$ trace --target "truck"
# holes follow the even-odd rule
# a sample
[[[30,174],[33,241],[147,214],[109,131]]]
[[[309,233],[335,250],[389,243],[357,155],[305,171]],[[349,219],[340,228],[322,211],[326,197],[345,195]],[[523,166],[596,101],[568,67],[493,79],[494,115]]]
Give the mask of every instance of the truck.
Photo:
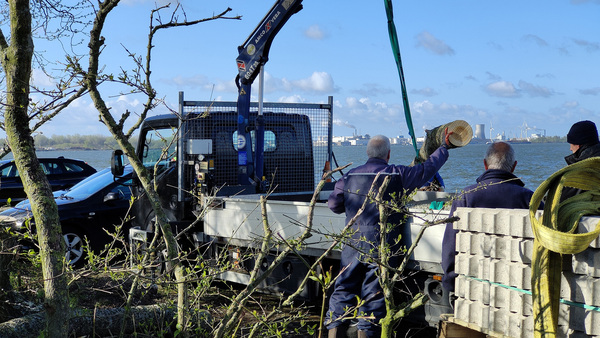
[[[188,237],[195,247],[209,247],[203,258],[222,259],[223,252],[233,268],[222,273],[218,278],[246,285],[249,281],[249,272],[254,266],[266,262],[255,262],[249,253],[257,248],[263,235],[261,211],[258,206],[261,196],[267,196],[266,208],[272,231],[283,239],[293,239],[303,232],[308,217],[309,203],[333,152],[331,133],[333,117],[333,97],[329,97],[326,103],[264,103],[263,121],[265,134],[263,178],[260,182],[248,181],[247,185],[239,182],[237,102],[195,101],[185,100],[184,93],[179,93],[179,114],[161,115],[148,118],[141,125],[136,152],[145,166],[154,173],[162,206],[166,210],[174,231],[180,231],[194,225]],[[291,255],[284,260],[261,286],[264,291],[279,293],[294,292],[308,271],[305,262],[312,262],[324,253],[332,242],[331,234],[340,234],[345,226],[345,215],[333,213],[327,206],[327,199],[333,188],[334,182],[326,182],[314,210],[312,235],[299,252],[302,258]],[[451,312],[446,294],[440,284],[441,268],[441,244],[444,226],[434,226],[427,230],[413,253],[408,268],[417,290],[425,292],[431,300],[415,316],[433,326],[438,324],[439,314]],[[409,208],[410,216],[402,236],[404,245],[410,246],[425,223],[448,217],[448,210],[436,206],[452,197],[448,193],[419,191],[414,196]],[[130,237],[134,239],[144,239],[154,232],[154,212],[134,178],[133,192],[138,197],[132,208],[133,222]],[[331,252],[324,261],[323,269],[339,270],[340,249]],[[315,300],[320,291],[317,283],[310,283],[302,292],[301,297]],[[253,124],[258,116],[258,103],[253,101],[250,105],[249,122]]]
[[[263,235],[261,214],[258,205],[261,197],[267,196],[266,207],[270,225],[279,238],[292,239],[302,233],[306,224],[310,201],[316,186],[330,166],[333,155],[332,143],[333,97],[328,97],[326,103],[265,103],[262,99],[262,68],[268,59],[268,52],[276,34],[290,17],[302,9],[302,0],[278,0],[255,29],[238,49],[236,83],[238,87],[238,102],[196,101],[186,100],[183,93],[179,92],[179,110],[177,114],[148,117],[141,126],[136,152],[146,167],[153,173],[161,203],[176,233],[186,228],[188,242],[195,248],[204,248],[204,258],[221,259],[224,252],[232,268],[220,274],[221,279],[243,284],[249,283],[249,270],[269,262],[257,262],[251,253],[257,249]],[[325,253],[332,241],[331,234],[340,234],[345,225],[345,218],[328,209],[326,202],[335,182],[327,182],[314,209],[312,237],[301,246],[297,256],[288,256],[263,283],[260,288],[270,292],[285,293],[296,290],[309,269],[306,265]],[[409,267],[416,291],[423,291],[431,298],[419,316],[433,326],[438,324],[439,314],[452,311],[439,279],[442,270],[440,262],[443,227],[439,226],[426,232],[411,258]],[[411,206],[411,214],[402,236],[405,246],[410,246],[425,223],[447,216],[448,210],[429,207],[449,200],[450,194],[418,191]],[[154,212],[134,177],[133,227],[129,240],[146,240],[154,231]],[[330,252],[321,268],[335,272],[339,270],[340,248]],[[316,283],[309,283],[300,296],[315,300],[320,291]],[[257,77],[260,81],[258,103],[250,100],[252,84]]]

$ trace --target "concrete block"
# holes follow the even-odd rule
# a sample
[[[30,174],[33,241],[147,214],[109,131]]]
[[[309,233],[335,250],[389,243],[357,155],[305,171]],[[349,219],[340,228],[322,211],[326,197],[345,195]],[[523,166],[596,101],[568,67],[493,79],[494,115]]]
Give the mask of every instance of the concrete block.
[[[533,253],[533,239],[513,239],[511,243],[511,255],[510,260],[514,262],[521,262],[530,266]]]
[[[508,321],[508,325],[505,330],[505,334],[510,337],[533,337],[533,317],[529,316],[529,317],[513,313],[507,313]]]
[[[558,325],[562,325],[568,327],[570,327],[570,323],[571,313],[569,307],[561,303],[559,306]]]
[[[497,259],[504,259],[516,262],[522,262],[530,265],[533,249],[533,241],[534,240],[508,236],[499,236],[488,234],[484,234],[461,232],[462,238],[460,243],[464,243],[465,250],[466,251],[468,246],[471,254],[480,254],[485,257],[489,257]],[[477,237],[477,240],[463,238],[468,236]],[[474,245],[480,245],[480,248],[473,248]]]
[[[496,308],[490,307],[490,322],[489,329],[492,331],[504,334],[507,334],[507,330],[509,326],[509,320],[508,311],[505,309]]]
[[[503,260],[489,259],[480,259],[480,264],[483,265],[481,278],[493,282],[502,284],[509,285],[510,281],[510,269],[509,262]]]
[[[600,312],[592,310],[586,310],[585,323],[585,330],[586,334],[593,335],[600,335]]]
[[[510,290],[497,285],[491,285],[489,290],[490,290],[488,297],[489,297],[489,305],[496,308],[504,309],[508,310],[510,305]],[[488,282],[484,284],[489,284]]]
[[[530,316],[533,314],[532,305],[532,295],[514,290],[509,293],[509,306],[510,312],[523,316]]]
[[[465,279],[464,275],[458,275],[456,279],[455,280],[455,290],[454,292],[456,297],[469,299],[469,295],[465,292],[470,290],[470,288],[468,285],[468,281],[466,280]]]
[[[485,256],[497,259],[507,259],[509,255],[510,241],[510,237],[497,236],[493,235],[488,235],[483,238],[481,250],[483,256]]]
[[[567,325],[569,330],[577,332],[582,332],[586,334],[586,336],[596,336],[600,335],[600,312],[593,310],[583,308],[581,304],[569,305],[561,303],[559,307],[560,308],[559,315],[559,325]],[[568,324],[565,324],[565,322],[560,316],[568,313]]]
[[[456,235],[455,249],[457,253],[465,253],[470,254],[471,250],[471,241],[472,233],[467,232],[463,231],[459,231]]]
[[[590,277],[591,276],[578,275],[570,272],[564,271],[561,277],[561,298],[574,302],[594,306],[600,307],[600,278]]]
[[[479,269],[479,262],[480,258],[476,256],[467,254],[461,254],[456,255],[455,260],[455,271],[457,274],[461,274],[473,277],[477,277]]]
[[[460,221],[455,223],[455,228],[466,231],[479,232],[525,238],[533,238],[529,216],[529,211],[526,209],[499,209],[477,208],[458,208],[455,213],[456,216],[460,217]],[[541,216],[541,211],[536,214]]]
[[[578,331],[586,332],[585,323],[586,315],[586,311],[581,307],[575,306],[571,306],[561,303],[560,308],[559,314],[565,314],[566,320],[568,317],[568,328]],[[564,321],[562,324],[559,320],[559,326],[560,324],[564,325]]]
[[[465,322],[470,323],[470,306],[473,302],[469,300],[467,300],[463,298],[458,298],[455,300],[454,309],[454,314],[455,318]]]
[[[527,290],[531,290],[531,267],[526,264],[515,262],[511,262],[509,265],[509,280],[508,285],[521,289]]]
[[[586,233],[591,231],[595,229],[600,223],[600,216],[585,216],[587,217],[582,217],[578,225],[577,233]],[[600,248],[600,238],[596,238],[595,240],[590,243],[590,247],[595,248]]]
[[[572,268],[574,273],[583,275],[587,275],[593,277],[600,277],[600,249],[591,247],[578,254],[572,254]]]

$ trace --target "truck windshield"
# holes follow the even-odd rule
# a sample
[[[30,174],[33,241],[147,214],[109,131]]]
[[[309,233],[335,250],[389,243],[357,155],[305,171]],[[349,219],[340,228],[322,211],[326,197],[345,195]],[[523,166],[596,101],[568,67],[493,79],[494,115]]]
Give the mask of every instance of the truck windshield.
[[[176,159],[176,130],[171,128],[165,128],[163,129],[156,129],[148,130],[145,136],[144,147],[142,155],[142,161],[146,167],[152,167],[157,163],[161,162],[165,164]]]

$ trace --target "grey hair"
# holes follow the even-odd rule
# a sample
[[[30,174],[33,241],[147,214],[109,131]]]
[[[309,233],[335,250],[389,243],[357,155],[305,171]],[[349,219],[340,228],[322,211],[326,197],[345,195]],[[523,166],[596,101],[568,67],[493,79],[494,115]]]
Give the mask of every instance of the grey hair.
[[[387,136],[381,135],[374,135],[369,141],[367,145],[367,154],[369,158],[377,158],[387,160],[387,157],[390,150],[390,142]]]
[[[494,142],[489,146],[487,150],[485,159],[489,169],[498,169],[512,172],[515,161],[515,155],[514,150],[511,145],[505,142]]]

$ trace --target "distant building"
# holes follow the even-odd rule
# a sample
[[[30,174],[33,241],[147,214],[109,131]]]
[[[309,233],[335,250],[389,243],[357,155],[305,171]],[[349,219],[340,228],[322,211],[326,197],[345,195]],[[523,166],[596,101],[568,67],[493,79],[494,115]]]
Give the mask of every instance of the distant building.
[[[485,134],[485,124],[476,124],[475,127],[475,132],[474,137],[475,139],[484,140],[486,139]]]
[[[390,142],[391,144],[408,145],[412,144],[412,140],[401,135],[398,135],[400,136],[390,138]]]
[[[333,144],[336,145],[344,146],[348,146],[367,145],[368,142],[370,138],[370,134],[365,134],[367,135],[339,136],[334,136],[332,140]]]

